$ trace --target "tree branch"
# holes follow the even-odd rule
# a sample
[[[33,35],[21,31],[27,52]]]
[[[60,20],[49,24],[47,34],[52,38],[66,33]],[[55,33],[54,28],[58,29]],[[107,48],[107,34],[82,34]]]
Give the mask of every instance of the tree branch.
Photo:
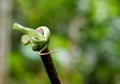
[[[45,69],[48,75],[51,82],[51,84],[62,84],[62,83],[57,72],[54,64],[52,58],[50,54],[46,54],[48,55],[41,56],[42,61],[45,67]],[[49,52],[48,48],[47,48],[43,51],[42,52],[42,53],[46,53]]]

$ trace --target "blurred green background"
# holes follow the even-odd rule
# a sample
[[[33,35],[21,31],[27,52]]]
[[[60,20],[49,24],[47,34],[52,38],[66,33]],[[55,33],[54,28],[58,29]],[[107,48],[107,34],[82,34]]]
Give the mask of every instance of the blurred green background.
[[[13,0],[12,7],[12,23],[17,22],[27,27],[36,28],[44,25],[50,28],[51,32],[51,38],[49,48],[51,50],[58,50],[60,51],[53,54],[52,53],[52,57],[56,66],[58,72],[64,84],[120,84],[120,0]],[[39,56],[36,52],[33,52],[30,46],[24,46],[20,41],[21,35],[24,35],[18,31],[12,30],[12,37],[11,35],[12,42],[12,46],[11,51],[9,55],[9,73],[7,81],[7,84],[50,84],[50,82],[43,65]]]

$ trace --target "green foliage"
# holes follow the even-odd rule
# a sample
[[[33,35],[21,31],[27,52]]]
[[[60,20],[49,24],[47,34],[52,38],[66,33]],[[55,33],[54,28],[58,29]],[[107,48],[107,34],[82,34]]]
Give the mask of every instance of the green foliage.
[[[64,84],[119,84],[120,80],[120,25],[120,4],[119,6],[120,1],[118,0],[51,0],[53,1],[47,0],[14,0],[13,19],[14,20],[20,23],[29,27],[37,28],[39,26],[44,25],[49,27],[52,33],[49,46],[50,50],[60,49],[64,51],[63,54],[60,54],[63,58],[62,62],[58,60],[60,60],[59,52],[54,54],[53,56],[57,68]],[[20,81],[23,84],[47,84],[50,82],[49,81],[46,77],[45,72],[41,66],[41,62],[38,60],[34,60],[34,61],[26,56],[25,52],[29,53],[31,51],[26,51],[22,48],[18,47],[16,47],[16,43],[21,44],[15,40],[19,38],[14,36],[18,36],[14,31],[13,46],[13,52],[10,59],[11,61],[11,73],[10,77],[12,81],[11,80],[11,84],[12,84],[16,81]],[[78,39],[79,40],[73,39],[70,38],[69,32],[71,28],[70,24],[74,28],[79,27],[79,31],[78,31],[80,36],[74,36],[76,35],[73,28],[73,32],[71,36],[72,36]],[[68,65],[64,64],[68,60],[70,61]],[[21,49],[25,53],[21,54],[20,55]],[[74,22],[74,18],[76,18],[76,16],[78,20]],[[67,55],[69,55],[67,59],[69,59],[67,60],[63,57],[67,57]],[[24,65],[25,63],[23,62],[27,62],[26,66]],[[76,24],[78,23],[79,25]]]
[[[28,26],[33,27],[37,27],[41,25],[46,25],[50,28],[54,28],[54,29],[60,25],[61,23],[61,25],[66,23],[73,15],[74,10],[76,5],[76,0],[51,0],[53,1],[45,0],[33,0],[35,1],[29,0],[15,0],[15,9],[16,7],[18,8],[14,10],[15,12],[16,13],[15,17],[16,18],[20,19],[19,20],[19,22],[23,22],[28,24]],[[59,25],[57,24],[56,23],[56,22],[60,24]],[[24,20],[22,19],[24,16]],[[20,15],[18,16],[16,16],[16,15]]]

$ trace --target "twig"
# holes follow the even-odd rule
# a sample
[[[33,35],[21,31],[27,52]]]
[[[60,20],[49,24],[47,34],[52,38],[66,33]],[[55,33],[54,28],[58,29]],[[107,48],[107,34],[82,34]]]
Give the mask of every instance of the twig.
[[[50,55],[50,53],[51,53],[53,52],[49,52],[48,48],[46,48],[49,41],[50,33],[50,31],[47,27],[43,26],[39,27],[35,30],[30,28],[25,27],[17,23],[14,23],[13,25],[13,29],[15,29],[27,34],[27,37],[25,34],[22,38],[23,45],[24,44],[32,44],[32,47],[33,51],[40,51],[40,54],[45,56],[41,56],[41,58],[45,67],[47,73],[51,82],[51,84],[61,84],[61,82],[57,72],[55,68],[54,64]],[[44,49],[45,47],[45,51]]]
[[[62,83],[57,72],[54,64],[52,58],[50,54],[45,54],[47,55],[41,56],[41,58],[43,63],[45,67],[45,69],[48,75],[51,82],[51,84],[62,84]],[[48,48],[47,48],[43,51],[42,52],[42,53],[46,53],[49,52]]]

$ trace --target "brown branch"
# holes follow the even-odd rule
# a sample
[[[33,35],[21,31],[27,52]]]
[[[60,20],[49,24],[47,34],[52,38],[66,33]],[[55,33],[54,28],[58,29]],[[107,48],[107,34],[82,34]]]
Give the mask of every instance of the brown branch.
[[[45,54],[47,55],[41,56],[41,58],[43,63],[45,67],[45,69],[48,75],[51,82],[51,84],[62,84],[62,83],[57,72],[54,64],[52,58],[50,54]],[[47,48],[43,51],[42,52],[42,53],[46,53],[49,52],[48,48]]]

